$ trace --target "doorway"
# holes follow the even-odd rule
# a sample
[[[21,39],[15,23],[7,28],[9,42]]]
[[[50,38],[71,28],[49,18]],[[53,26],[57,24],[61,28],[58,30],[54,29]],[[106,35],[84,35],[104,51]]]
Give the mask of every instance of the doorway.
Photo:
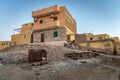
[[[42,33],[41,36],[41,42],[44,42],[44,33]]]
[[[46,61],[47,59],[47,51],[45,50],[36,50],[33,49],[29,50],[28,54],[29,52],[28,57],[29,62],[35,62]]]
[[[69,36],[71,35],[67,35],[67,42],[69,42],[71,37]]]

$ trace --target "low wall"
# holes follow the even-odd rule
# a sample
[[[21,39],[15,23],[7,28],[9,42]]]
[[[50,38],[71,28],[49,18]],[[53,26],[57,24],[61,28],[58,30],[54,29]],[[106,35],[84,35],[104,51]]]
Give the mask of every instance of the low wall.
[[[106,50],[109,52],[111,53],[109,54],[117,54],[117,50],[116,46],[117,48],[115,41],[111,39],[107,39],[105,40],[98,40],[92,41],[88,41],[87,46],[95,48],[98,48]]]
[[[47,60],[54,60],[52,61],[57,60],[64,59],[64,55],[67,51],[68,52],[70,51],[66,48],[60,45],[51,45],[52,43],[47,44],[49,43],[31,43],[33,44],[28,44],[28,50],[32,49],[37,50],[46,50],[47,52]],[[54,44],[54,43],[53,42],[53,44]]]

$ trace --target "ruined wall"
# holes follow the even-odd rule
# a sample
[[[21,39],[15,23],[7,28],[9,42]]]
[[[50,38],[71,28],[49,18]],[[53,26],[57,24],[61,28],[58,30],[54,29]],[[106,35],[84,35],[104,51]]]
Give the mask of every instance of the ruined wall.
[[[76,34],[76,38],[75,36],[77,42],[80,43],[86,43],[88,41],[103,40],[108,39],[111,37],[107,34],[102,34],[94,35],[91,33],[85,33],[83,34]]]
[[[80,46],[86,47],[87,45],[87,43],[79,43]]]
[[[86,43],[87,42],[87,38],[85,34],[76,34],[75,36],[75,40],[79,43]]]
[[[53,60],[53,61],[56,60],[64,59],[64,57],[65,53],[69,53],[69,50],[62,46],[57,45],[53,45],[45,43],[34,43],[32,44],[28,44],[28,50],[32,49],[33,50],[46,50],[47,52],[47,59],[48,61]],[[59,43],[59,42],[58,41],[58,43]],[[54,44],[54,43],[53,42],[53,44]]]
[[[116,44],[113,40],[107,39],[109,40],[103,40],[89,41],[87,44],[87,46],[95,48],[98,48],[107,50],[113,53],[113,55],[115,50],[116,52]]]
[[[116,45],[117,54],[120,54],[120,42],[117,42]]]
[[[106,34],[97,34],[99,35],[94,35],[93,38],[93,40],[100,40],[109,39],[110,37],[110,35]]]
[[[1,50],[10,46],[11,44],[11,42],[9,41],[0,41],[0,50]]]
[[[59,28],[49,29],[48,30],[38,31],[33,32],[33,43],[41,43],[41,38],[42,40],[41,35],[42,34],[44,34],[44,42],[48,42],[59,41],[66,41],[67,39],[66,33],[66,29],[63,27]],[[58,32],[58,37],[54,37],[54,32],[58,31],[56,32]]]
[[[15,34],[11,36],[11,41],[12,45],[17,45],[26,44],[31,42],[31,35],[33,24],[34,23],[29,23],[27,24],[23,24],[21,30],[21,31],[19,34]]]
[[[119,43],[120,42],[119,37],[111,37],[111,40],[112,38],[115,42]]]

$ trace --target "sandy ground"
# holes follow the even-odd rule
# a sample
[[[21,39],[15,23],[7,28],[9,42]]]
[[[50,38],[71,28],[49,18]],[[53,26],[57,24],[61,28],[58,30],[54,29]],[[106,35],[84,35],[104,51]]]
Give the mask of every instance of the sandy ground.
[[[12,51],[7,50],[7,52],[1,53],[0,54],[0,80],[120,80],[120,56],[116,56],[104,55],[105,54],[100,55],[97,57],[93,57],[89,59],[84,58],[80,59],[79,58],[75,60],[68,58],[61,60],[63,59],[54,61],[49,61],[48,64],[47,64],[40,66],[32,66],[32,64],[28,62],[27,54],[26,51],[20,50],[19,51],[19,46],[17,49],[18,51],[10,50]],[[70,50],[69,51],[70,53]]]
[[[115,67],[111,65],[105,65],[102,64],[100,59],[99,59],[91,58],[93,59],[76,60],[70,60],[70,59],[62,61],[54,61],[44,65],[40,66],[33,66],[27,62],[20,64],[16,64],[2,65],[1,63],[0,68],[0,80],[119,80],[119,76],[120,72],[118,71],[120,71],[119,67]],[[85,61],[85,63],[82,62]]]

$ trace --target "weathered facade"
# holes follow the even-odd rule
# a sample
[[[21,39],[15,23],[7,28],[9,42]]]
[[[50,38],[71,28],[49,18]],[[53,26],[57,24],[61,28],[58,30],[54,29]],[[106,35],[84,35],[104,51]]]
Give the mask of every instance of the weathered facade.
[[[103,40],[111,38],[110,37],[110,35],[108,34],[96,34],[98,35],[93,35],[93,39],[91,40]]]
[[[35,42],[39,43],[37,42],[41,43],[39,42],[45,42],[60,41],[66,41],[67,39],[67,35],[74,34],[76,34],[76,23],[75,21],[67,10],[64,6],[58,6],[57,5],[47,8],[45,8],[40,10],[34,11],[32,13],[33,19],[34,17],[33,33],[33,43]],[[75,37],[70,36],[69,39],[71,40],[75,40]]]
[[[120,54],[120,42],[117,42],[116,44],[116,48],[117,54]]]
[[[119,43],[120,41],[119,37],[111,37],[111,39],[115,40],[115,42]]]
[[[120,46],[119,42],[120,42],[118,37],[114,37],[110,38],[110,35],[106,34],[100,34],[94,35],[91,33],[87,33],[83,34],[77,34],[76,37],[76,41],[82,46],[86,46],[95,48],[104,49],[109,51],[115,54],[120,54]]]
[[[33,23],[29,23],[27,24],[23,24],[21,30],[20,28],[20,33],[19,34],[15,34],[11,36],[11,40],[12,46],[16,45],[20,45],[24,44],[31,43],[31,35],[32,31]]]
[[[50,29],[52,28],[48,29],[35,31],[33,35],[34,35],[33,38],[33,43],[37,43],[46,42],[59,41],[66,41],[67,40],[66,33],[66,29],[63,27],[59,28],[54,28]]]
[[[76,34],[75,36],[75,40],[79,43],[88,43],[86,42],[93,39],[93,34],[91,33],[86,33],[84,34]]]
[[[0,41],[0,50],[1,50],[10,46],[11,46],[11,42],[9,41]]]
[[[113,54],[117,54],[116,48],[117,50],[116,42],[114,40],[110,39],[105,39],[103,40],[99,40],[89,41],[87,42],[87,46],[91,47],[96,48],[104,49],[113,53]],[[111,53],[110,52],[110,54],[111,54]]]
[[[87,43],[88,41],[101,40],[109,39],[110,37],[110,35],[106,34],[99,34],[95,35],[91,33],[85,33],[83,34],[76,34],[75,36],[75,40],[79,43]]]

